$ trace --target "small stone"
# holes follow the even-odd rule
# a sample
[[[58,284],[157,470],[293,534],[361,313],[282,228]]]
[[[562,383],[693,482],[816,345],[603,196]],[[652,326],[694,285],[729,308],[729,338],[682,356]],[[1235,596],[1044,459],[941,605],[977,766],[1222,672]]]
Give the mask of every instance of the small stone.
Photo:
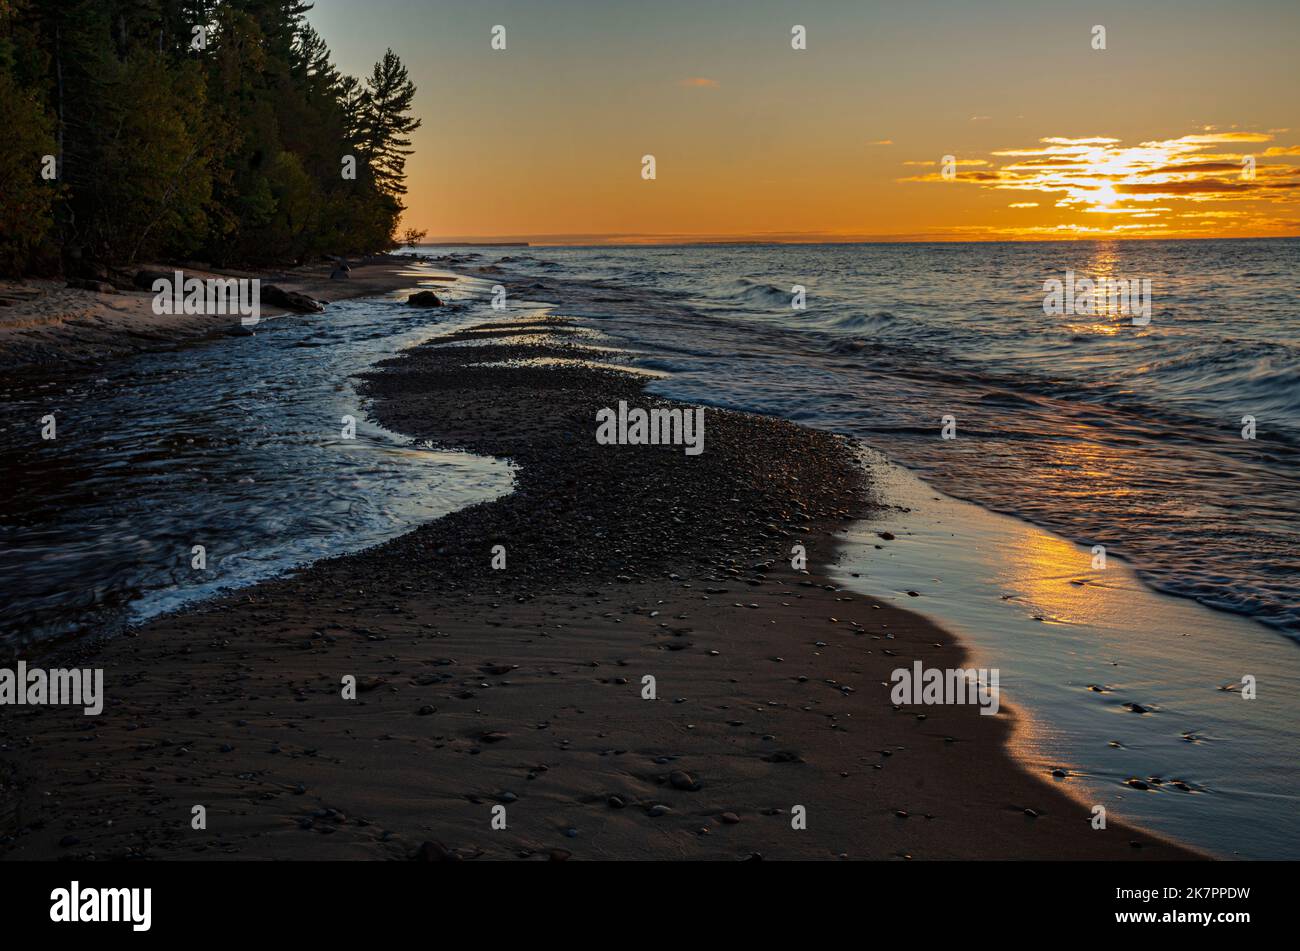
[[[672,786],[677,789],[687,791],[697,791],[702,788],[702,784],[685,771],[675,770],[669,775],[669,781]]]

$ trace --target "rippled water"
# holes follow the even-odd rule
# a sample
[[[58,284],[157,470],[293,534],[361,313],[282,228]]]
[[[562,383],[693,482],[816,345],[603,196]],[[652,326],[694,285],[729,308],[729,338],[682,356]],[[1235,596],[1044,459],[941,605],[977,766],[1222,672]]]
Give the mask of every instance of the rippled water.
[[[787,246],[704,248],[537,248],[505,254],[503,283],[546,299],[548,279],[567,282],[557,300],[562,312],[586,315],[622,345],[648,351],[637,365],[672,373],[653,389],[693,401],[755,411],[856,435],[952,494],[1028,519],[1089,547],[1098,544],[1133,561],[1142,579],[1160,589],[1255,618],[1296,637],[1300,630],[1300,240]],[[1079,277],[1151,280],[1150,324],[1136,327],[1128,315],[1050,316],[1044,313],[1044,281],[1065,279],[1070,269]],[[807,287],[806,310],[791,308],[794,284]],[[956,418],[956,440],[939,438],[944,415]],[[1243,416],[1256,419],[1257,439],[1242,439]],[[484,251],[476,260],[493,264],[504,256]]]
[[[388,297],[335,303],[322,314],[262,320],[255,336],[225,339],[125,359],[102,371],[31,385],[7,383],[0,425],[0,468],[6,483],[0,522],[0,586],[4,600],[0,644],[14,647],[41,637],[102,633],[231,587],[245,585],[318,558],[369,547],[439,515],[510,490],[513,474],[505,462],[459,453],[430,451],[370,423],[349,378],[398,349],[463,324],[485,319],[476,305],[433,311],[408,307],[403,293]],[[40,419],[48,413],[56,417],[57,439],[42,441]],[[343,439],[344,415],[356,418],[355,439]],[[195,545],[205,546],[206,568],[193,568]],[[440,295],[464,293],[438,285]]]
[[[866,452],[877,496],[887,503],[883,512],[847,531],[831,573],[847,588],[927,614],[974,653],[969,666],[999,668],[1002,700],[1015,708],[1017,729],[1011,745],[1021,762],[1077,799],[1081,821],[1099,803],[1111,816],[1134,822],[1223,857],[1293,859],[1300,855],[1300,656],[1288,639],[1272,636],[1245,617],[1151,591],[1121,559],[1108,558],[1104,569],[1093,568],[1092,552],[1026,522],[942,495],[914,475]],[[1257,678],[1261,692],[1249,701],[1234,687],[1247,675]],[[1132,713],[1127,703],[1139,703],[1147,713]],[[1148,784],[1145,790],[1128,785],[1131,778]]]

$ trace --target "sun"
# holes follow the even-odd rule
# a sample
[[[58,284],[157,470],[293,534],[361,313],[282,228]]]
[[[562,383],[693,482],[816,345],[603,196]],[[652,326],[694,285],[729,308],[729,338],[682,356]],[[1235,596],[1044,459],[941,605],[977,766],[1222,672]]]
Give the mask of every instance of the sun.
[[[1100,184],[1092,197],[1094,202],[1099,206],[1105,208],[1110,208],[1119,200],[1119,196],[1109,182]]]

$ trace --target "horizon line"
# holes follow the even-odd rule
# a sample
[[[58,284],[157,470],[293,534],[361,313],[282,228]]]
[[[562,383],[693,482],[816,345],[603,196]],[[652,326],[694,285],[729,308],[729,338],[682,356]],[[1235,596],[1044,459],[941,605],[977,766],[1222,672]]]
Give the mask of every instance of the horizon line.
[[[444,236],[423,239],[410,247],[494,246],[499,247],[548,246],[601,247],[647,247],[793,245],[939,244],[989,244],[1034,243],[1220,241],[1300,240],[1300,234],[1279,234],[1213,236],[1201,235],[1174,236],[1162,235],[1140,236],[1001,237],[991,238],[943,237],[922,235],[839,237],[827,235],[800,238],[784,237],[719,237],[675,235],[571,234],[489,236]]]

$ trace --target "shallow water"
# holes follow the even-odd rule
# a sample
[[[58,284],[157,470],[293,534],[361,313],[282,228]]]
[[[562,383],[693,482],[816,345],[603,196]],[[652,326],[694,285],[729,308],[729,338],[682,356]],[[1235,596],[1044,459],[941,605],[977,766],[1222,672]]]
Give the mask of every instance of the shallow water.
[[[564,280],[560,306],[606,332],[616,345],[654,351],[635,365],[672,374],[652,389],[690,401],[764,413],[860,437],[948,492],[1128,557],[1148,584],[1300,634],[1300,240],[1255,241],[609,248],[536,248],[510,254],[497,281],[545,299],[538,282]],[[1064,278],[1068,269],[1080,276],[1151,279],[1151,323],[1136,327],[1129,316],[1063,317],[1043,313],[1044,281]],[[806,310],[793,310],[791,289],[807,287]],[[954,417],[957,439],[940,439],[942,417]],[[1242,416],[1256,418],[1256,439],[1242,439]],[[501,255],[483,250],[475,260],[491,264]]]
[[[334,303],[323,314],[264,319],[253,336],[212,341],[120,360],[105,370],[29,390],[13,387],[5,394],[0,427],[0,471],[6,475],[6,503],[0,516],[0,589],[5,593],[0,642],[12,646],[52,636],[105,633],[230,588],[249,584],[319,558],[367,548],[445,513],[508,492],[514,482],[510,466],[499,460],[423,448],[370,422],[350,377],[404,347],[485,317],[477,303],[435,311],[407,306],[404,292],[385,297]],[[49,412],[56,416],[57,439],[42,441],[39,420]],[[436,283],[440,295],[478,297],[471,281],[455,289]],[[194,569],[194,545],[205,546],[206,569]],[[344,416],[355,417],[355,439],[343,438]],[[412,271],[413,287],[423,273]]]
[[[1059,766],[1071,775],[1055,780],[1080,801],[1080,822],[1090,819],[1093,804],[1105,805],[1109,816],[1133,821],[1223,857],[1295,858],[1300,852],[1300,672],[1291,643],[1263,634],[1251,620],[1150,591],[1123,560],[1107,557],[1104,570],[1095,569],[1092,551],[1026,523],[941,494],[913,475],[870,452],[875,492],[888,505],[881,516],[850,531],[833,576],[847,587],[931,617],[973,649],[972,666],[999,668],[1001,699],[1025,715],[1013,741],[1015,753],[1046,778]],[[1248,674],[1257,679],[1257,699],[1219,688],[1238,683]],[[1131,777],[1149,783],[1145,792],[1125,785]],[[1150,713],[1133,714],[1124,703],[1138,703]]]

